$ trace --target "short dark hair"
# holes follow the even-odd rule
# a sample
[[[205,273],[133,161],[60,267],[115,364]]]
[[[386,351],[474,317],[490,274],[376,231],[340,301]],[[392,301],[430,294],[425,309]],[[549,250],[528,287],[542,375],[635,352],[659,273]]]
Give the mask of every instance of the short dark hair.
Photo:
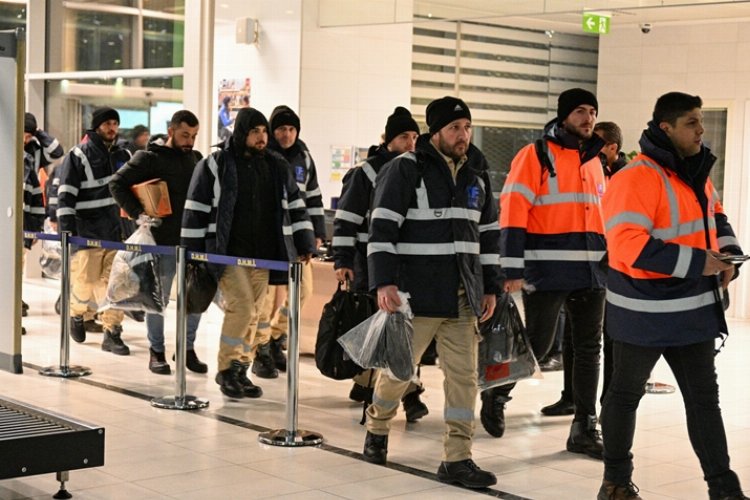
[[[185,110],[181,110],[174,113],[170,121],[169,127],[178,128],[181,123],[185,123],[190,127],[195,127],[199,125],[199,122],[197,118],[191,111]]]
[[[613,122],[597,122],[594,128],[594,132],[601,132],[602,139],[607,143],[613,143],[617,145],[617,152],[621,150],[623,141],[622,132],[619,126]]]
[[[680,92],[670,92],[658,98],[655,105],[652,118],[656,125],[662,122],[666,122],[674,126],[678,118],[694,109],[702,107],[702,100],[699,96],[695,96]]]

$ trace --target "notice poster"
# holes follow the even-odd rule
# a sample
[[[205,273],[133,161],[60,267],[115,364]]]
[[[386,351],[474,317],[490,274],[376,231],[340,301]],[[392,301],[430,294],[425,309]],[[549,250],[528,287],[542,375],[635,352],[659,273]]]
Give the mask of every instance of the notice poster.
[[[351,146],[331,146],[331,172],[330,181],[341,181],[343,177],[350,168],[352,168],[354,159],[354,148]]]

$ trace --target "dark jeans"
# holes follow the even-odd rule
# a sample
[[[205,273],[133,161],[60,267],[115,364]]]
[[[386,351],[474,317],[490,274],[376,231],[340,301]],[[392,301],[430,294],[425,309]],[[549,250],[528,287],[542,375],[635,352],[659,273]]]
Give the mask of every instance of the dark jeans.
[[[618,484],[625,484],[630,481],[633,469],[631,449],[635,430],[637,409],[640,401],[645,392],[645,385],[656,362],[663,355],[673,372],[682,394],[687,418],[688,433],[693,449],[698,457],[706,480],[710,487],[725,489],[727,482],[734,482],[736,476],[730,471],[726,437],[719,402],[717,378],[714,359],[714,340],[696,344],[668,347],[647,347],[613,341],[613,354],[614,368],[610,385],[605,396],[601,419],[604,447],[605,479]]]
[[[605,294],[605,289],[582,289],[571,291],[540,291],[523,294],[527,332],[536,358],[541,360],[549,352],[554,342],[559,312],[561,307],[565,307],[566,328],[569,328],[575,359],[572,372],[573,398],[576,408],[575,420],[585,420],[587,416],[596,415],[596,397],[600,366],[601,336]],[[493,389],[493,395],[508,397],[515,384],[511,384]]]

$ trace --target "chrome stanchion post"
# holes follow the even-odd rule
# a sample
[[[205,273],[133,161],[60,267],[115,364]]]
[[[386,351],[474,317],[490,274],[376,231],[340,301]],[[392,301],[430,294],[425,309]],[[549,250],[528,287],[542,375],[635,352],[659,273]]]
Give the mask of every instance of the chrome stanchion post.
[[[61,323],[60,334],[60,365],[44,367],[40,369],[39,374],[47,376],[70,377],[76,377],[88,375],[92,373],[90,368],[82,366],[69,366],[70,326],[70,254],[69,241],[70,233],[64,230],[61,234],[61,302],[60,319]]]
[[[188,410],[201,409],[209,406],[209,401],[186,394],[186,373],[185,369],[186,361],[187,304],[186,282],[186,271],[187,263],[186,250],[184,246],[178,246],[177,253],[176,274],[177,278],[176,345],[176,353],[175,396],[167,396],[151,399],[151,405],[159,408]]]
[[[299,350],[300,287],[302,272],[302,264],[298,262],[290,263],[288,292],[289,302],[289,318],[287,376],[287,429],[280,429],[261,433],[258,438],[261,443],[278,446],[295,447],[320,445],[323,441],[323,437],[320,433],[297,429],[298,419]]]

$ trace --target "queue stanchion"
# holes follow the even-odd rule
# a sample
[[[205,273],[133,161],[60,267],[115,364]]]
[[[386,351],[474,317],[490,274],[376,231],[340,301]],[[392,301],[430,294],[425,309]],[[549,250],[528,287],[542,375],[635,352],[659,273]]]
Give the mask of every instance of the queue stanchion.
[[[186,394],[186,343],[187,321],[187,296],[185,283],[187,262],[185,246],[178,246],[177,251],[177,298],[176,353],[175,358],[176,364],[175,387],[175,395],[151,399],[151,405],[158,408],[168,409],[193,410],[206,408],[210,405],[207,400]]]
[[[289,304],[290,308],[289,321],[287,376],[287,429],[279,429],[261,433],[258,438],[260,442],[269,445],[290,447],[313,446],[321,444],[324,436],[315,432],[298,429],[298,394],[299,372],[299,349],[300,287],[302,272],[302,263],[293,261],[290,265],[289,274]]]
[[[64,230],[61,235],[61,304],[60,319],[61,323],[60,344],[60,362],[59,366],[50,366],[44,367],[39,370],[40,374],[46,376],[52,376],[69,378],[89,375],[93,372],[90,368],[76,365],[69,365],[70,336],[70,248],[69,240],[70,233]]]

